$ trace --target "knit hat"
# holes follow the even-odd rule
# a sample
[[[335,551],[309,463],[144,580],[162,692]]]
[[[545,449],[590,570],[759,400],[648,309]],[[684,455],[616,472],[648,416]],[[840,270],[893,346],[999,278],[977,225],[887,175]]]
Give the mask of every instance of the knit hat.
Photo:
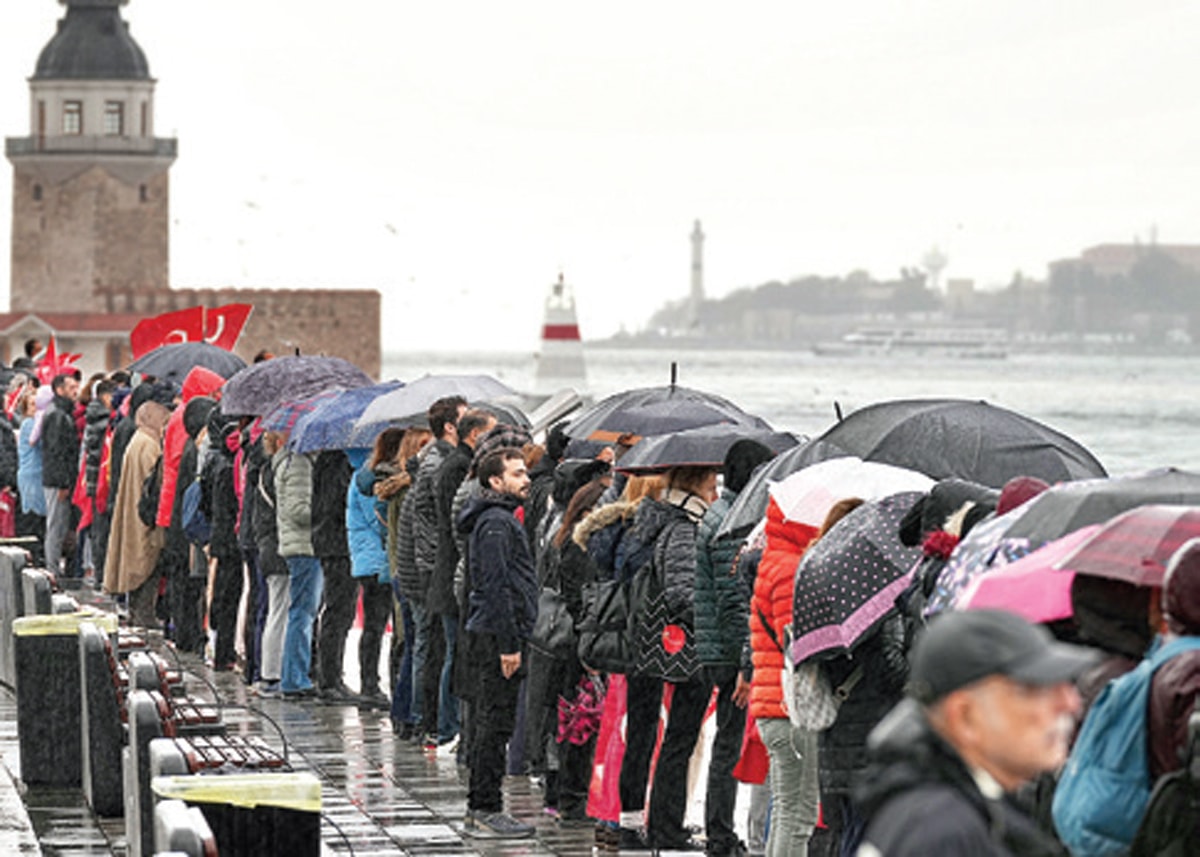
[[[1163,611],[1166,616],[1169,629],[1175,634],[1200,635],[1200,538],[1194,538],[1184,543],[1172,556],[1167,565],[1162,599]]]
[[[726,453],[723,464],[724,486],[734,493],[740,493],[758,466],[774,457],[772,451],[764,445],[756,441],[744,438],[735,442]]]
[[[1001,516],[1023,504],[1049,489],[1049,484],[1042,480],[1035,477],[1021,476],[1009,480],[1003,487],[996,508],[996,516]]]
[[[532,437],[526,429],[508,424],[499,423],[480,437],[476,444],[471,466],[471,473],[476,472],[479,464],[488,453],[501,448],[510,447],[519,450],[532,442]]]

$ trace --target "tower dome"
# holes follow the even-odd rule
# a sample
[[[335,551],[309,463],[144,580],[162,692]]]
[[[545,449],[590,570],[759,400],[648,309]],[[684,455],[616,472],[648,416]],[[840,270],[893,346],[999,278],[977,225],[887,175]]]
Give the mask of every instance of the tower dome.
[[[150,80],[150,73],[145,54],[130,35],[127,22],[121,17],[119,9],[128,0],[60,0],[67,8],[66,16],[58,22],[58,30],[39,56],[33,80]]]

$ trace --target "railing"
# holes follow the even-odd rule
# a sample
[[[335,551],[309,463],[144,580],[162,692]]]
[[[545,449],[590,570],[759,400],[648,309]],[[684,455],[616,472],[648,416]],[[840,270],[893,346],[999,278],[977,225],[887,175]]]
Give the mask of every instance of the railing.
[[[6,153],[9,157],[40,154],[85,153],[148,155],[173,158],[177,156],[177,138],[153,138],[86,135],[65,136],[36,136],[13,138],[6,138]]]

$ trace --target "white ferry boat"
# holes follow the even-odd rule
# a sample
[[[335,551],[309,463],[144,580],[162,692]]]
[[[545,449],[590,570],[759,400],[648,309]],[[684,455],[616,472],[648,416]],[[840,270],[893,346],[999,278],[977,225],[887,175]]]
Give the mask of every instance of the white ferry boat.
[[[813,346],[814,353],[824,356],[911,356],[986,359],[1003,359],[1007,357],[1009,340],[1007,331],[997,328],[938,327],[905,328],[901,327],[872,327],[856,329],[836,341],[818,343]]]

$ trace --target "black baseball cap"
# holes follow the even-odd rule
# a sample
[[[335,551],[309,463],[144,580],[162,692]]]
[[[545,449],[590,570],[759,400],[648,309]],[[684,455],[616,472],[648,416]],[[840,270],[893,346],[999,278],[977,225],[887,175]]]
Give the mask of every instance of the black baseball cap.
[[[917,639],[912,652],[909,694],[921,703],[928,704],[992,675],[1003,675],[1023,684],[1041,686],[1070,681],[1098,659],[1099,653],[1093,649],[1058,642],[1045,627],[1032,624],[1013,613],[997,610],[948,611],[937,616]]]

